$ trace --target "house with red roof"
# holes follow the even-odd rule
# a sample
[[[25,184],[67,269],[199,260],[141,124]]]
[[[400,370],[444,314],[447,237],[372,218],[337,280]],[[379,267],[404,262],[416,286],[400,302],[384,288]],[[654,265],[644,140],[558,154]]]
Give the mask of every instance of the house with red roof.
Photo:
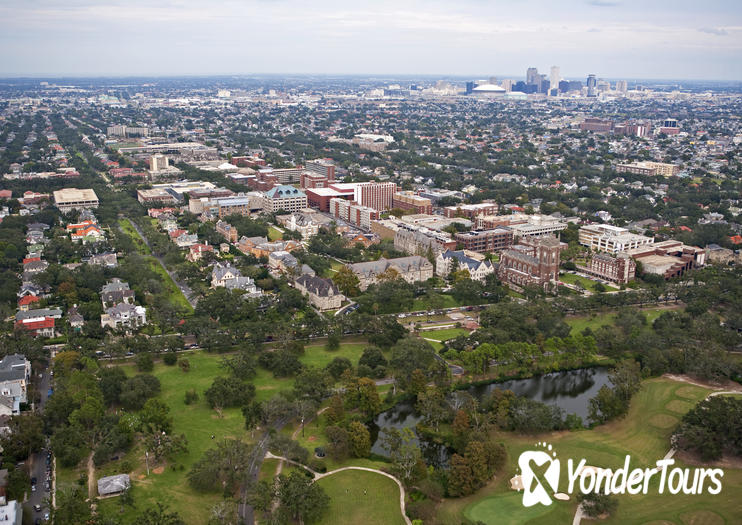
[[[25,295],[18,300],[18,308],[22,311],[28,311],[32,305],[36,305],[35,304],[40,302],[40,298],[36,296],[32,295]]]
[[[730,239],[731,242],[736,245],[742,244],[742,236],[740,235],[734,235],[736,236],[731,236]]]
[[[26,330],[31,335],[35,337],[55,337],[55,319],[51,317],[35,317],[15,322],[15,328]]]

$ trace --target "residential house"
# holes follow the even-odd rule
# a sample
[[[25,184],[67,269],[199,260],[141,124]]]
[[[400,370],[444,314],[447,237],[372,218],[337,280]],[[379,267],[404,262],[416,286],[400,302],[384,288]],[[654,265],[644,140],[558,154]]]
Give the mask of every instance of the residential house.
[[[291,273],[295,274],[299,272],[301,266],[296,258],[287,251],[283,250],[279,250],[270,253],[268,257],[269,265],[271,268],[279,270],[285,273]]]
[[[101,315],[101,327],[106,328],[130,330],[139,328],[147,324],[146,315],[146,308],[137,305],[126,303],[120,303],[105,309],[105,313]]]
[[[117,254],[112,252],[113,253],[105,253],[93,255],[87,258],[83,258],[83,262],[85,262],[88,264],[108,267],[110,268],[117,267],[118,264],[117,259]]]
[[[186,256],[186,259],[192,262],[200,261],[204,253],[214,253],[214,248],[212,245],[197,243],[189,247],[189,252]]]
[[[120,303],[134,304],[135,292],[129,288],[129,284],[115,277],[112,281],[103,286],[101,292],[101,300],[104,308],[108,308]]]
[[[241,290],[246,292],[250,295],[261,295],[262,292],[256,286],[252,278],[242,275],[238,269],[229,263],[217,263],[212,270],[211,288],[223,287],[229,290]]]
[[[84,325],[84,319],[82,315],[78,311],[77,304],[67,310],[67,320],[71,328],[76,331],[80,331]]]
[[[13,403],[12,414],[20,414],[20,404],[27,403],[27,392],[31,374],[31,363],[25,356],[18,354],[9,354],[0,361],[0,396],[12,400]]]
[[[309,275],[302,275],[295,280],[295,287],[308,297],[310,303],[320,311],[333,310],[340,308],[345,297],[339,291],[337,287],[331,280]]]

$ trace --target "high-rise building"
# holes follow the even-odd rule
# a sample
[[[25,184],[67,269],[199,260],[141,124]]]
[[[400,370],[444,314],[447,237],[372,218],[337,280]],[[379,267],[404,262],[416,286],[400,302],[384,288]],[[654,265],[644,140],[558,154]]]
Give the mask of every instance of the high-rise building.
[[[596,97],[597,80],[595,74],[588,75],[586,83],[587,87],[587,97]]]
[[[354,200],[362,206],[367,206],[375,210],[382,211],[391,208],[393,196],[396,192],[396,184],[392,182],[368,182],[357,184],[354,189]]]
[[[511,92],[513,90],[514,82],[512,79],[504,79],[501,83],[501,87],[507,92]]]
[[[306,165],[306,169],[312,172],[326,177],[329,182],[333,182],[335,179],[335,172],[336,168],[334,162],[330,159],[317,159],[313,160],[307,161]]]
[[[476,83],[472,81],[468,81],[467,83],[466,81],[465,94],[467,94],[468,95],[472,93],[474,88],[476,87]]]
[[[526,78],[526,84],[534,84],[538,83],[538,69],[535,67],[529,67],[528,69],[527,67]]]
[[[559,66],[552,66],[550,72],[550,94],[555,94],[559,91],[560,74],[560,70]]]
[[[615,90],[618,92],[622,93],[626,93],[628,90],[628,84],[626,80],[620,80],[616,82],[616,86]]]

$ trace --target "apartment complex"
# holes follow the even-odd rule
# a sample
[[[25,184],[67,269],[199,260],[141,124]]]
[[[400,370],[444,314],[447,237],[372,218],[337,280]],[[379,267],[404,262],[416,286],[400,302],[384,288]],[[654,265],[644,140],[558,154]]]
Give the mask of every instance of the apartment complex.
[[[444,215],[447,217],[465,217],[471,219],[483,215],[494,215],[498,213],[499,207],[497,203],[491,202],[482,202],[484,203],[470,204],[460,204],[443,208]]]
[[[371,221],[379,219],[379,212],[375,209],[371,207],[360,205],[342,198],[331,198],[329,204],[329,212],[332,216],[343,220],[362,229],[367,231],[371,229]]]
[[[647,161],[638,162],[627,164],[618,164],[615,169],[619,173],[628,173],[651,176],[660,176],[669,177],[677,175],[680,169],[678,165],[673,164]]]
[[[401,191],[393,195],[391,208],[400,209],[408,211],[412,211],[417,214],[432,214],[432,204],[431,200],[420,196],[411,191]]]
[[[387,210],[391,208],[393,198],[396,192],[396,184],[392,182],[367,182],[365,183],[359,183],[354,185],[354,201],[363,206],[369,207],[379,211]]]
[[[485,230],[474,230],[467,232],[458,232],[454,236],[457,245],[461,245],[463,249],[479,253],[489,253],[506,249],[510,247],[513,243],[514,238],[512,229],[507,228],[496,228]]]

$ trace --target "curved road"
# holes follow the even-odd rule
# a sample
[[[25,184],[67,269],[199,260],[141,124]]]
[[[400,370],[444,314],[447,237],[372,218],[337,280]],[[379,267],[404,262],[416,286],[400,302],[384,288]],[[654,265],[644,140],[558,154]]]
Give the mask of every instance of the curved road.
[[[366,467],[352,466],[342,467],[338,469],[324,473],[318,473],[307,466],[282,456],[276,456],[269,452],[267,452],[265,457],[268,459],[278,459],[305,469],[313,475],[315,481],[340,472],[350,470],[358,470],[370,472],[382,475],[392,479],[398,485],[400,492],[400,510],[407,525],[412,525],[411,521],[407,516],[405,510],[405,498],[406,492],[400,480],[394,476],[386,472],[376,469]]]

